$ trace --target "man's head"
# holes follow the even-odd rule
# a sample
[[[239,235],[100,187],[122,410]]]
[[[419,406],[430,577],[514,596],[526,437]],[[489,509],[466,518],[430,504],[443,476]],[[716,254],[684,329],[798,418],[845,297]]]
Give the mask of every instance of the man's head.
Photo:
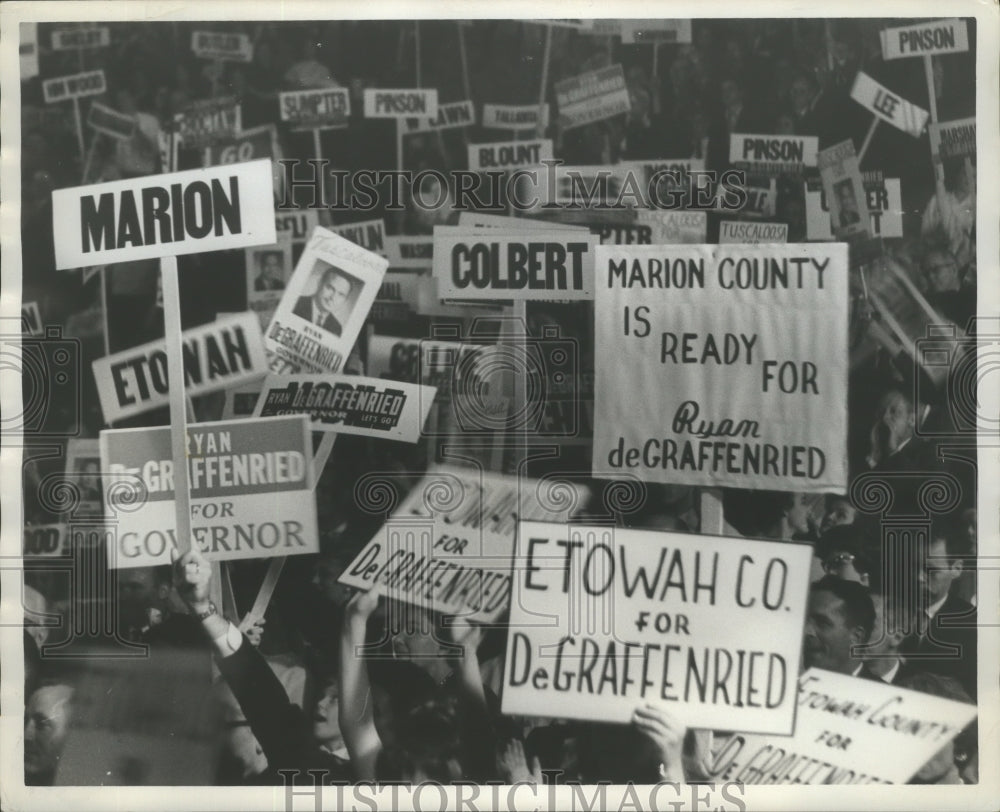
[[[742,103],[743,99],[742,89],[738,81],[734,78],[727,78],[722,80],[720,87],[720,97],[724,107],[729,108],[733,107]]]
[[[264,278],[269,280],[280,281],[282,276],[282,271],[283,265],[281,252],[268,251],[261,254],[261,273]]]
[[[324,273],[314,295],[314,303],[318,309],[333,316],[343,323],[353,283],[338,269],[329,267]]]
[[[841,212],[856,212],[857,208],[855,203],[853,182],[848,179],[837,183],[834,186],[838,205]]]
[[[958,263],[948,247],[939,245],[928,249],[924,255],[923,264],[923,269],[928,288],[933,293],[941,293],[959,290],[961,286],[961,278]]]
[[[797,75],[791,84],[789,91],[789,97],[795,112],[799,115],[803,115],[808,109],[816,93],[815,82],[809,74],[802,73]]]
[[[893,453],[914,436],[916,421],[916,410],[910,397],[900,390],[891,390],[883,396],[876,411],[875,418],[875,427],[883,452]]]
[[[917,574],[922,597],[928,605],[938,602],[947,596],[952,583],[963,572],[963,558],[968,552],[968,547],[963,537],[952,527],[938,525],[933,527],[926,555],[918,568]]]
[[[32,780],[50,782],[60,760],[71,718],[71,703],[73,688],[65,681],[48,680],[33,692],[26,703],[24,723],[24,765],[26,782]]]
[[[340,696],[339,683],[335,677],[331,677],[326,681],[321,690],[313,715],[313,737],[315,741],[332,751],[340,750],[345,744],[341,733],[339,719]]]
[[[816,667],[844,674],[852,673],[858,661],[852,655],[852,648],[867,642],[870,638],[874,622],[875,611],[867,589],[859,583],[828,575],[811,585],[804,634],[804,663],[806,667]]]
[[[855,521],[857,512],[848,495],[831,494],[826,497],[824,516],[820,528],[820,532],[824,533],[834,527],[844,525],[850,525]]]

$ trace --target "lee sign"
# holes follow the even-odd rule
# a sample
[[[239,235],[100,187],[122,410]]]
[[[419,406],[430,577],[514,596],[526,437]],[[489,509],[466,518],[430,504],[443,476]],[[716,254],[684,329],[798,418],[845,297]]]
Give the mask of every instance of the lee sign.
[[[866,108],[879,118],[912,136],[917,137],[921,134],[928,119],[928,112],[911,103],[884,87],[866,74],[859,72],[852,87],[851,98]]]
[[[56,268],[62,270],[95,265],[270,244],[276,242],[273,206],[269,204],[273,192],[270,160],[243,163],[57,190],[53,192]]]
[[[210,561],[270,557],[319,552],[308,417],[298,415],[188,425],[186,438],[193,543]],[[111,476],[106,495],[107,510],[116,521],[115,547],[108,550],[110,568],[125,568],[169,563],[169,549],[176,545],[175,499],[170,427],[162,427],[101,431],[101,468]]]

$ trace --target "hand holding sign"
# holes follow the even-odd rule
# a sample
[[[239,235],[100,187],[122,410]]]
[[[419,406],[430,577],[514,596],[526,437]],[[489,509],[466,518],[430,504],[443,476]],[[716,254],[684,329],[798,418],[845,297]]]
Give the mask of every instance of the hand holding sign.
[[[181,600],[197,615],[209,610],[210,597],[211,565],[195,547],[190,547],[189,551],[181,555],[176,548],[171,548],[170,553],[174,586]]]
[[[632,717],[632,723],[655,743],[661,755],[661,775],[664,781],[685,782],[685,778],[682,763],[682,750],[687,728],[662,707],[647,703],[637,708]]]

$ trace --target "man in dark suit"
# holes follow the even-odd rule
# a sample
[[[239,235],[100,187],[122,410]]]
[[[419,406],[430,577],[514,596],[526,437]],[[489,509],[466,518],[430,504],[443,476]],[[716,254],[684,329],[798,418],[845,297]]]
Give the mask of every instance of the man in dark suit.
[[[929,545],[918,569],[919,601],[917,612],[917,631],[904,641],[902,649],[915,670],[955,678],[974,700],[977,692],[977,609],[954,593],[951,586],[963,572],[963,559],[967,552],[967,546],[962,536],[949,527],[942,526],[932,528]]]
[[[811,584],[803,639],[803,665],[807,668],[815,667],[850,676],[859,676],[864,665],[858,654],[858,649],[871,638],[875,611],[867,589],[861,583],[841,579],[833,575],[827,575]]]
[[[902,611],[887,594],[871,593],[875,614],[875,621],[871,637],[863,653],[864,664],[858,676],[867,679],[880,681],[886,684],[897,684],[914,673],[914,668],[901,657],[900,649],[905,638],[905,633],[900,622],[902,618]]]
[[[313,296],[300,297],[292,310],[294,314],[337,336],[342,334],[343,324],[349,315],[348,308],[352,286],[351,280],[338,269],[331,266],[325,271]]]

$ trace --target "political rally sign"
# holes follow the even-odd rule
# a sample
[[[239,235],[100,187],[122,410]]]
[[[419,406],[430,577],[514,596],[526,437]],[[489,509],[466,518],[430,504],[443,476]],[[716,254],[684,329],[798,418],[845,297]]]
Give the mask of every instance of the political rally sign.
[[[513,234],[494,229],[470,230],[460,227],[436,226],[434,230],[434,275],[438,282],[438,292],[446,298],[525,299],[593,299],[594,250],[599,241],[596,235],[555,230]]]
[[[515,232],[526,229],[535,230],[550,230],[586,232],[587,228],[583,226],[571,225],[526,217],[510,217],[474,212],[461,212],[459,216],[459,227],[472,230],[485,228],[494,229],[504,229]]]
[[[595,409],[594,474],[613,478],[613,471],[629,471],[643,480],[672,484],[811,492],[844,491],[847,483],[848,260],[846,244],[648,246],[598,246],[595,264]]]
[[[258,315],[262,330],[267,327],[290,279],[294,266],[290,232],[278,232],[276,243],[266,246],[257,246],[245,249],[245,273],[248,307]]]
[[[959,157],[976,157],[976,121],[974,117],[946,122],[930,123],[928,127],[933,161],[937,163],[944,159]]]
[[[495,622],[507,607],[510,599],[511,569],[518,520],[567,521],[573,509],[583,505],[588,492],[584,486],[559,480],[559,499],[553,499],[553,482],[487,473],[470,468],[434,466],[398,507],[383,527],[350,564],[339,580],[343,584],[365,590],[376,587],[379,593],[395,600],[483,622]]]
[[[213,31],[193,31],[192,36],[192,50],[197,57],[224,61],[251,62],[253,57],[253,43],[247,34]]]
[[[438,89],[387,89],[367,88],[364,92],[364,118],[436,118],[438,114]]]
[[[386,236],[385,241],[385,252],[388,259],[390,268],[410,268],[414,269],[431,268],[433,261],[433,239],[425,237],[393,236]]]
[[[31,335],[41,335],[43,331],[42,327],[40,311],[37,302],[32,301],[30,302],[22,302],[21,307],[21,330],[22,334]]]
[[[275,238],[271,166],[263,161],[173,173],[57,190],[52,193],[56,267],[62,270],[107,263],[198,253],[273,243]]]
[[[229,141],[242,130],[241,104],[234,97],[197,100],[175,116],[176,130],[185,146],[200,148],[212,143]]]
[[[549,123],[549,104],[518,105],[484,104],[483,109],[482,127],[520,131],[535,131],[539,125],[547,127]],[[542,115],[539,121],[539,114],[540,109]]]
[[[747,195],[746,201],[740,212],[742,216],[761,219],[774,216],[776,211],[777,185],[775,176],[749,179],[744,188]]]
[[[272,183],[275,198],[280,200],[283,196],[284,172],[278,162],[282,157],[282,153],[275,124],[266,124],[239,132],[230,139],[210,143],[204,148],[202,160],[205,167],[248,162],[267,158],[271,164]]]
[[[481,144],[468,144],[468,169],[475,171],[498,170],[537,166],[543,161],[551,161],[553,157],[553,144],[550,138],[541,140],[500,142]]]
[[[52,32],[52,47],[54,51],[59,51],[88,48],[105,47],[110,44],[110,30],[106,27],[89,27],[77,29],[60,29]]]
[[[636,222],[641,225],[649,225],[653,230],[651,244],[696,244],[705,243],[707,239],[707,213],[703,211],[658,210],[654,211],[638,210],[636,214]]]
[[[868,218],[868,230],[873,237],[899,238],[903,237],[901,183],[900,178],[883,178],[880,173],[861,172]],[[808,240],[826,241],[834,239],[831,223],[831,214],[827,196],[819,179],[808,179],[805,186],[806,226]]]
[[[433,281],[432,277],[423,273],[410,270],[395,270],[390,266],[384,277],[375,301],[370,312],[370,320],[379,330],[386,322],[409,323],[419,315],[425,315],[420,309],[421,300],[423,295],[422,288]],[[387,332],[393,332],[391,327]]]
[[[818,152],[818,165],[826,198],[830,205],[830,215],[833,233],[838,240],[850,241],[869,236],[869,218],[865,216],[867,204],[859,163],[852,141],[849,139]]]
[[[60,557],[66,555],[69,549],[67,545],[68,525],[61,523],[56,524],[36,525],[28,525],[24,526],[22,554],[24,558],[39,557]]]
[[[747,784],[839,784],[906,783],[938,752],[976,718],[977,708],[973,705],[870,680],[812,668],[799,678],[795,731],[790,739],[738,733],[731,736],[706,764],[710,780],[735,781]]]
[[[49,103],[54,103],[72,99],[103,94],[107,90],[104,70],[95,70],[46,80],[42,83],[44,102]]]
[[[294,91],[280,92],[279,103],[281,120],[289,123],[294,131],[301,130],[334,128],[346,126],[351,113],[349,88],[319,88]]]
[[[789,735],[794,729],[796,685],[808,591],[812,547],[802,544],[590,526],[520,521],[518,530],[502,704],[503,714],[562,717],[628,724],[636,707],[646,703],[661,705],[686,726]]]
[[[319,225],[318,211],[314,209],[297,209],[288,211],[279,209],[275,213],[275,222],[277,235],[287,234],[291,242],[293,263],[297,264],[314,228]]]
[[[67,441],[66,464],[66,480],[71,483],[77,499],[76,503],[67,507],[66,518],[95,517],[103,514],[102,485],[100,470],[100,453],[97,438],[72,438]]]
[[[532,207],[542,211],[553,205],[572,210],[591,209],[635,209],[649,204],[644,172],[636,173],[629,164],[576,166],[559,164],[537,169],[537,182],[532,177],[532,182],[537,184],[537,199]]]
[[[704,160],[699,158],[675,158],[623,162],[617,166],[629,168],[641,182],[641,187],[644,194],[644,205],[648,207],[673,209],[677,207],[678,196],[685,193],[691,182],[692,173],[704,172]]]
[[[883,58],[887,60],[916,56],[930,56],[940,54],[964,52],[969,50],[967,24],[965,20],[953,18],[908,26],[884,29],[880,33]]]
[[[720,226],[719,244],[738,244],[787,243],[788,223],[721,221]]]
[[[381,256],[385,256],[385,242],[386,238],[384,220],[381,218],[377,219],[329,226],[329,230],[341,237],[357,245]]]
[[[757,174],[801,174],[805,168],[817,167],[818,140],[816,136],[757,134],[742,134],[732,133],[730,137],[730,162],[737,166]]]
[[[127,140],[134,136],[137,124],[135,118],[129,115],[122,114],[97,102],[93,102],[88,112],[87,121],[88,126],[97,131],[116,139]]]
[[[334,375],[269,375],[263,384],[254,414],[255,418],[291,414],[305,414],[310,417],[312,430],[353,434],[413,443],[417,442],[435,396],[435,388],[411,383],[390,383],[378,378]]]
[[[642,20],[623,20],[621,24],[622,44],[643,43],[658,43],[662,42],[680,44],[690,44],[692,40],[692,24],[690,19],[683,20],[671,19],[646,19]]]
[[[555,90],[561,126],[566,130],[626,113],[630,110],[630,99],[622,65],[614,64],[603,68],[585,73],[556,83]]]
[[[271,353],[270,368],[275,373],[318,373],[339,372],[351,351],[379,288],[388,265],[387,260],[318,225],[312,233],[265,334],[265,348]]]
[[[403,119],[407,132],[426,132],[466,127],[475,125],[475,107],[471,99],[443,104],[439,104],[436,116]]]
[[[270,557],[319,552],[309,420],[303,415],[191,424],[185,427],[193,546],[212,561]],[[136,429],[106,430],[100,433],[102,471],[109,473],[106,501],[108,514],[116,519],[116,537],[108,555],[110,568],[128,568],[169,563],[169,548],[177,546],[176,533],[174,475],[170,427],[149,427]]]
[[[262,342],[260,325],[256,316],[249,312],[229,316],[182,333],[185,393],[194,396],[264,377],[268,370]],[[162,339],[94,360],[92,367],[105,420],[109,423],[166,405],[170,402],[166,343]]]
[[[927,111],[911,103],[883,86],[863,72],[858,72],[851,90],[851,98],[866,108],[878,118],[914,137],[919,137],[923,131],[929,115]]]

